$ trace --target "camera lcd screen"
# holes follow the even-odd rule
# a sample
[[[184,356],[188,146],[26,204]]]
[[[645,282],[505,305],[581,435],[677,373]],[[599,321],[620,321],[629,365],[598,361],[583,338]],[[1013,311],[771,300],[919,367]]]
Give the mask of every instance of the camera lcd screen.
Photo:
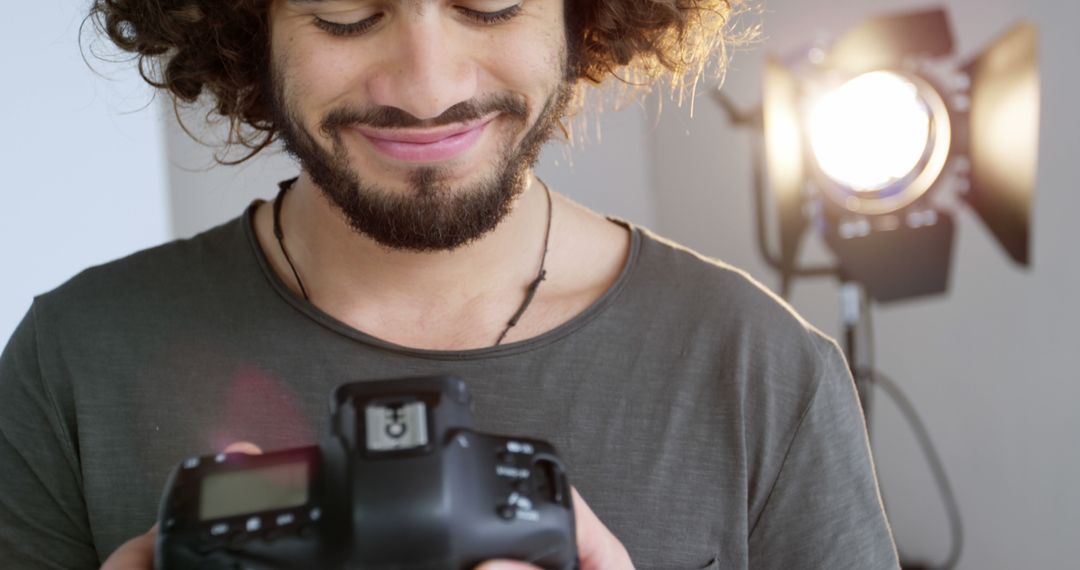
[[[203,521],[279,509],[301,506],[308,501],[308,462],[298,462],[257,468],[211,474],[203,478],[200,495],[199,518]]]

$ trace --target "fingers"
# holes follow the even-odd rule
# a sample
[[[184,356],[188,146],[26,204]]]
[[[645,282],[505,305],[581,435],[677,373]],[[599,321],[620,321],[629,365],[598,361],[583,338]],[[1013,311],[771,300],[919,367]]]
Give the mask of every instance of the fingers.
[[[633,570],[633,564],[624,546],[605,526],[582,498],[575,488],[571,488],[576,525],[576,536],[580,566],[584,570]],[[475,570],[539,570],[536,566],[524,562],[507,560],[492,560],[478,566]]]
[[[158,530],[158,526],[156,523],[149,531],[126,542],[110,555],[101,568],[101,570],[148,570],[153,568],[154,553]],[[257,455],[262,453],[261,449],[255,444],[245,441],[229,444],[223,451],[227,453],[243,453]]]

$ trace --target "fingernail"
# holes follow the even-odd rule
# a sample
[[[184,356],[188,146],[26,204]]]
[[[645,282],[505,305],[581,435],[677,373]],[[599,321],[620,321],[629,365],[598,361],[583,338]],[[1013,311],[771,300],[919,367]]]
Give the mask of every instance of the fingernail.
[[[483,563],[474,570],[536,570],[536,567],[527,563],[517,561],[501,560],[494,560]]]

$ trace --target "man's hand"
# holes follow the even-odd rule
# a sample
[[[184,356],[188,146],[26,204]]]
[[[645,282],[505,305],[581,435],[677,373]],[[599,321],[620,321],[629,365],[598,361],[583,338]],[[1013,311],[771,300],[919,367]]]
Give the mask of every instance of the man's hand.
[[[576,537],[582,570],[633,570],[633,565],[624,546],[599,520],[574,488],[572,494],[576,523]],[[157,535],[156,523],[149,531],[126,542],[110,555],[100,570],[149,570],[153,568],[154,551]],[[475,570],[536,570],[535,566],[523,562],[496,560],[484,563]],[[225,453],[240,452],[260,455],[261,449],[249,442],[239,442],[226,446]]]
[[[138,536],[124,543],[105,560],[100,570],[153,570],[154,552],[159,525],[155,524],[147,533]],[[228,453],[241,452],[251,454],[261,454],[261,448],[249,442],[237,442],[226,447],[224,452]]]
[[[581,570],[633,570],[633,564],[624,546],[604,525],[592,511],[578,493],[576,489],[572,489],[573,502],[576,522],[576,536],[581,566]],[[474,570],[539,570],[534,566],[524,562],[504,560],[493,560],[481,565]]]

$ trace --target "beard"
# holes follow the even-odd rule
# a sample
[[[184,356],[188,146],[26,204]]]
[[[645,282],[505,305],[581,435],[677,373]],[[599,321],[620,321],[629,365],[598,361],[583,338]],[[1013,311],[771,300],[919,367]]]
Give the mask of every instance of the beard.
[[[450,251],[473,242],[494,229],[511,211],[514,201],[525,190],[530,170],[569,106],[573,90],[570,81],[561,80],[548,97],[532,125],[526,124],[531,111],[524,97],[505,95],[455,104],[435,119],[422,123],[428,126],[467,122],[496,112],[516,126],[515,133],[526,132],[516,145],[510,139],[500,147],[493,158],[491,171],[477,182],[462,188],[444,183],[446,168],[441,166],[419,166],[409,170],[406,192],[392,192],[366,180],[351,164],[341,131],[357,125],[385,128],[405,128],[422,124],[420,120],[395,107],[343,108],[332,110],[321,121],[318,130],[333,142],[330,150],[323,148],[301,122],[295,108],[288,100],[281,75],[273,73],[274,119],[287,152],[295,157],[332,205],[342,214],[351,228],[388,248],[421,252]]]

